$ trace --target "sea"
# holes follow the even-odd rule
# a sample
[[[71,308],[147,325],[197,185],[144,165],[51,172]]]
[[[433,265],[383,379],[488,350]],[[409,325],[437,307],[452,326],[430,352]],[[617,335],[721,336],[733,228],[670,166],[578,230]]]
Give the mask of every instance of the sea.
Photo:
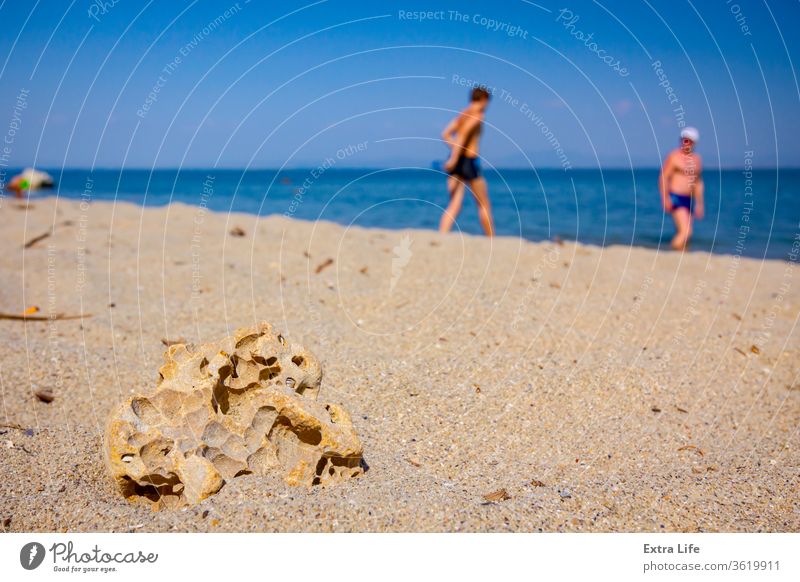
[[[309,221],[324,220],[346,225],[393,229],[437,229],[442,210],[447,204],[446,177],[437,168],[348,169],[322,166],[317,168],[280,170],[186,169],[95,169],[47,170],[56,180],[54,189],[35,193],[32,197],[51,196],[90,201],[124,201],[146,206],[163,206],[177,201],[221,212],[242,212],[260,215],[278,214]],[[486,172],[497,234],[538,241],[560,239],[601,246],[626,245],[666,249],[675,230],[671,217],[662,211],[658,187],[658,168],[597,170],[557,169],[532,170],[512,169]],[[706,207],[705,219],[695,222],[691,250],[730,255],[797,261],[800,244],[800,169],[706,170],[704,174]],[[468,194],[455,228],[471,235],[482,233],[474,200]]]

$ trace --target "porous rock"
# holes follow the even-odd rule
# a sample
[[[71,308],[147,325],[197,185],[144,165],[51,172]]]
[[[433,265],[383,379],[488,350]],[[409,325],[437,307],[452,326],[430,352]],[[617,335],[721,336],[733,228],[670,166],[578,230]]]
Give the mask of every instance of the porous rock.
[[[194,504],[219,491],[226,482],[242,474],[280,471],[289,485],[327,485],[362,474],[362,447],[347,412],[341,406],[317,402],[323,374],[318,359],[298,345],[289,343],[266,322],[254,327],[241,329],[218,342],[200,345],[173,344],[166,349],[157,387],[151,395],[135,395],[113,412],[106,428],[105,452],[110,472],[123,495],[129,499],[145,498],[157,503],[157,508]]]

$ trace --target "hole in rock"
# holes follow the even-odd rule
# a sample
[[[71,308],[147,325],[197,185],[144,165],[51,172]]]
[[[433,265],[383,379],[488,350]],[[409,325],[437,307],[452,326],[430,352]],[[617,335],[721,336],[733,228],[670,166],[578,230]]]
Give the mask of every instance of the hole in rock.
[[[280,374],[281,370],[280,365],[275,365],[275,366],[267,368],[262,369],[259,373],[259,380],[261,381],[270,380],[274,378]]]
[[[215,412],[220,411],[225,415],[228,411],[230,406],[229,403],[227,387],[219,380],[214,387],[212,395],[212,405]]]
[[[270,435],[278,429],[278,432],[287,431],[295,435],[300,442],[307,445],[316,446],[322,441],[322,435],[320,430],[311,428],[293,426],[290,420],[285,416],[279,416],[276,421]]]
[[[138,496],[146,498],[154,502],[159,501],[162,497],[169,496],[179,496],[183,490],[183,485],[177,475],[170,473],[166,477],[155,474],[146,476],[141,480],[147,484],[143,485],[126,476],[122,477],[121,486],[122,493],[126,497]]]
[[[147,465],[152,465],[161,466],[163,462],[162,458],[168,455],[172,449],[173,443],[169,439],[160,438],[143,445],[140,450],[139,454],[143,462]]]
[[[137,417],[147,424],[157,424],[162,420],[161,415],[155,405],[147,398],[137,398],[131,401],[131,408]]]

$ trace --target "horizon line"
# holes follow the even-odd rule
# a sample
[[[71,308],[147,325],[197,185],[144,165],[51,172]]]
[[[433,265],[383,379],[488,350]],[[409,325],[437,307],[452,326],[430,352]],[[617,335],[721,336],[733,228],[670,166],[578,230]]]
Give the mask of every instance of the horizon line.
[[[135,166],[98,166],[94,168],[86,166],[60,166],[40,165],[34,166],[0,167],[0,172],[9,173],[13,171],[21,171],[29,167],[53,171],[118,171],[122,170],[135,171],[235,171],[258,172],[268,171],[275,172],[289,172],[318,170],[319,166],[295,166],[283,168],[271,167],[215,166],[157,166],[153,167]],[[576,166],[566,169],[560,166],[543,166],[539,167],[519,166],[507,166],[491,168],[484,168],[484,172],[521,171],[558,171],[566,173],[570,171],[620,171],[643,170],[660,170],[662,166],[641,165],[643,166]],[[385,166],[369,166],[335,167],[326,169],[326,172],[353,171],[410,170],[442,171],[438,168],[419,165],[413,166],[408,165],[395,167]],[[752,166],[749,170],[789,170],[793,171],[800,170],[800,165],[784,166],[767,165],[763,166]],[[706,165],[703,171],[739,171],[746,169],[741,166],[712,166]]]

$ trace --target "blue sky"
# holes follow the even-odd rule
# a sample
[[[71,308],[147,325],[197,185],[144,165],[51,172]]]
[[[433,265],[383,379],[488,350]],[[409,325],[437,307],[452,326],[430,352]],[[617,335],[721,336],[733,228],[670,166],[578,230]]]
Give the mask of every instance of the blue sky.
[[[20,1],[4,1],[0,9],[4,32],[0,40],[0,133],[13,128],[8,166],[75,167],[310,167],[358,143],[366,146],[341,156],[339,167],[427,166],[447,155],[438,134],[454,112],[465,104],[470,80],[495,88],[483,145],[484,166],[504,167],[655,166],[675,144],[682,120],[701,130],[700,150],[708,166],[740,167],[749,150],[755,166],[800,166],[800,93],[794,68],[800,61],[800,42],[793,28],[800,19],[800,2],[742,1],[563,2],[510,0],[503,2],[240,2]],[[420,20],[417,11],[431,12]]]

